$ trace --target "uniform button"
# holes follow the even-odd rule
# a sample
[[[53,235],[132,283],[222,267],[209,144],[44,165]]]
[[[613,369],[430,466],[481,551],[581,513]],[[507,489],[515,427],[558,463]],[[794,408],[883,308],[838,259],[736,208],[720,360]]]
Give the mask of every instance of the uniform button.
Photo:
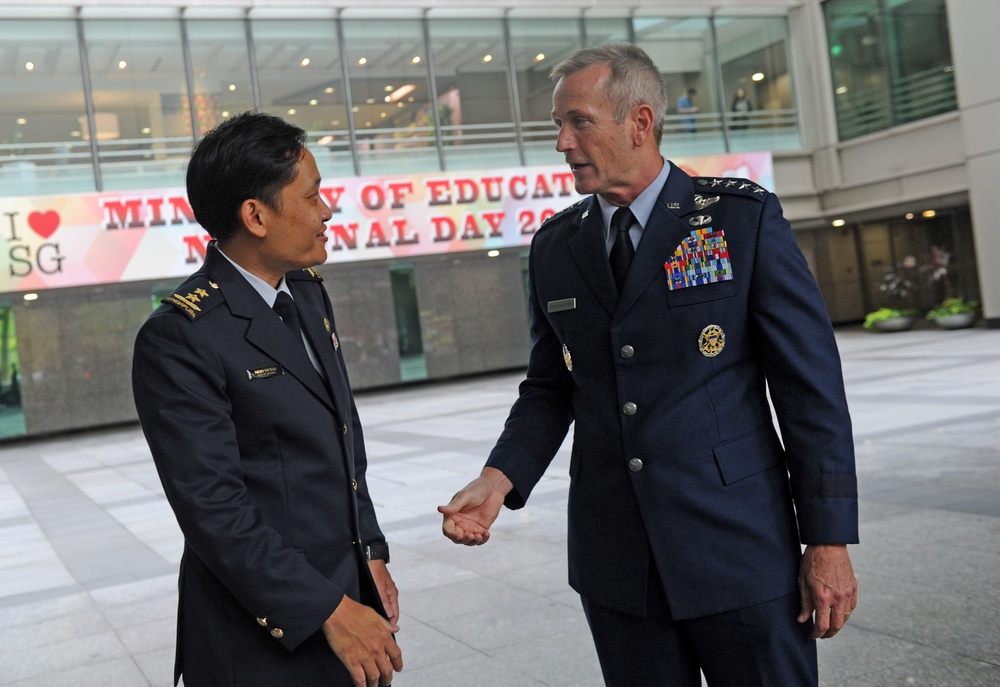
[[[257,619],[256,617],[256,622],[262,627],[267,627],[267,619],[262,617],[258,617]]]
[[[348,431],[348,427],[345,423],[345,425],[343,425],[341,429],[342,433],[346,435]]]
[[[283,631],[279,628],[273,628],[270,633],[273,638],[277,639],[282,639],[283,637]]]
[[[637,458],[633,458],[629,460],[628,465],[629,470],[633,472],[637,472],[641,471],[643,467],[643,463],[641,459]]]
[[[637,405],[633,402],[626,402],[623,407],[624,414],[631,416],[637,412]]]
[[[630,345],[625,345],[620,348],[620,354],[622,358],[628,359],[633,357],[634,353],[634,348]]]
[[[357,481],[352,479],[351,483],[354,490],[357,490],[358,486]]]

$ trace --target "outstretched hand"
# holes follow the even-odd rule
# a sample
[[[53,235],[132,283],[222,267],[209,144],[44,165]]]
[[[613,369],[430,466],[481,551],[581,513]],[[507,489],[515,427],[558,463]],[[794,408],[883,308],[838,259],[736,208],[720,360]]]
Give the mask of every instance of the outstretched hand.
[[[484,544],[490,537],[489,529],[497,517],[507,494],[511,491],[513,485],[502,472],[494,468],[485,468],[482,475],[457,493],[446,506],[439,506],[438,511],[444,515],[442,528],[443,534],[454,542],[471,546]]]

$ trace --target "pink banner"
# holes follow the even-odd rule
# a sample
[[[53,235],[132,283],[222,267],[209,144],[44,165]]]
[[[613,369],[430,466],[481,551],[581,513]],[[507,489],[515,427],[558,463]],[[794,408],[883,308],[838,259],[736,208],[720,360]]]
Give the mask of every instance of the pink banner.
[[[329,224],[328,263],[509,247],[528,244],[542,221],[579,199],[568,168],[559,166],[383,177],[366,177],[325,180],[320,191],[334,213]],[[146,191],[114,192],[23,198],[0,198],[0,211],[8,224],[4,233],[6,266],[0,273],[0,291],[12,292],[116,282],[182,277],[195,270],[203,258],[210,236],[196,223],[183,189],[155,189]],[[672,160],[693,176],[745,176],[768,189],[773,188],[773,168],[770,152],[679,158]]]

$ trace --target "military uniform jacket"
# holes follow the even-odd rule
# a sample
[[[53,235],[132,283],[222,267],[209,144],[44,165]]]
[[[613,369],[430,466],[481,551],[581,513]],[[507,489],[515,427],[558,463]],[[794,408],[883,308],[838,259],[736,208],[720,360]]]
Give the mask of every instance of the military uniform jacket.
[[[745,179],[692,178],[673,165],[640,240],[619,302],[606,253],[600,208],[595,198],[586,199],[544,223],[533,240],[529,260],[531,347],[527,375],[488,465],[502,470],[514,485],[505,505],[521,507],[575,421],[570,468],[568,553],[571,586],[597,604],[639,615],[644,614],[650,556],[654,556],[674,619],[701,617],[775,599],[795,591],[802,543],[852,543],[857,541],[857,498],[852,435],[836,342],[823,301],[775,196]],[[781,435],[775,430],[764,386],[768,385]]]
[[[347,673],[325,641],[320,628],[345,595],[381,609],[362,546],[383,542],[365,480],[366,461],[362,432],[336,336],[333,313],[320,277],[310,269],[285,275],[304,329],[322,366],[325,379],[310,362],[305,347],[213,244],[202,267],[154,312],[137,335],[133,366],[133,388],[138,414],[166,494],[185,538],[180,570],[176,677],[183,672],[186,685],[352,685]]]

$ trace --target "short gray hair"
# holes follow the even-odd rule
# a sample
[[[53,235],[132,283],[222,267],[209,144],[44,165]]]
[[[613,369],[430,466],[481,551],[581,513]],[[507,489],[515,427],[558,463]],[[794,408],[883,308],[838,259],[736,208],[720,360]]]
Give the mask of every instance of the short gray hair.
[[[645,104],[652,108],[654,116],[654,136],[658,145],[661,141],[667,104],[664,82],[661,73],[646,52],[633,44],[625,42],[616,42],[580,50],[553,68],[549,78],[555,81],[593,66],[607,64],[610,68],[610,75],[606,84],[606,96],[612,102],[614,120],[620,123],[626,119],[630,111],[636,106]]]

